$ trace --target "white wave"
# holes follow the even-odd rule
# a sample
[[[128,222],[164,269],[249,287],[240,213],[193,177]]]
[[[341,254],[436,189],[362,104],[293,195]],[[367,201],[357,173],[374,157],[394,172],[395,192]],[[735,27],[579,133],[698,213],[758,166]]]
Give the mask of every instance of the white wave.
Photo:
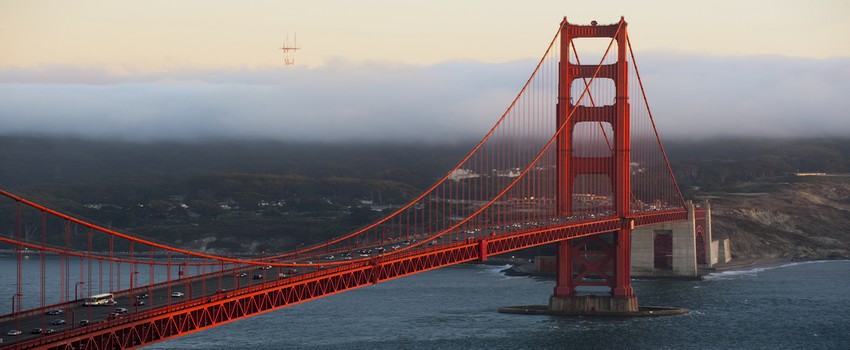
[[[490,273],[501,274],[503,270],[510,268],[512,265],[508,264],[502,265],[494,265],[480,264],[476,266],[483,271],[480,272],[485,273]]]
[[[761,272],[769,270],[814,263],[819,263],[828,262],[825,260],[820,260],[816,261],[812,261],[794,262],[770,266],[763,266],[739,270],[734,270],[711,273],[703,277],[704,280],[720,280],[741,279],[741,278],[757,276]]]
[[[503,271],[513,266],[509,264],[501,265],[494,265],[480,264],[475,267],[481,271],[477,272],[490,275],[497,275],[503,279],[507,279],[522,278],[526,276],[511,276],[505,275]]]

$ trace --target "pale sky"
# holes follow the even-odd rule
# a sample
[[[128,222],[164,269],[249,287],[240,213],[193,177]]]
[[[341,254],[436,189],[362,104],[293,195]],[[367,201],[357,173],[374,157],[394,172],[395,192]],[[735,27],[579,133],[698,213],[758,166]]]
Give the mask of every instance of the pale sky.
[[[45,65],[92,65],[120,70],[141,71],[187,68],[251,68],[279,66],[282,62],[281,47],[286,35],[298,34],[300,51],[296,53],[296,63],[315,67],[336,56],[356,61],[364,60],[416,64],[432,64],[451,60],[466,59],[492,63],[539,57],[564,15],[570,22],[583,24],[595,19],[601,23],[612,23],[625,15],[636,50],[660,50],[713,55],[774,55],[817,58],[850,56],[850,2],[839,0],[751,0],[671,1],[653,0],[576,1],[456,0],[403,1],[386,0],[346,1],[280,1],[150,0],[142,1],[0,0],[0,68]]]
[[[150,0],[142,1],[0,0],[0,135],[38,134],[137,139],[180,139],[204,137],[232,137],[337,140],[408,139],[421,140],[481,137],[502,114],[542,55],[565,15],[572,24],[615,23],[624,15],[661,136],[761,135],[765,136],[850,135],[850,1],[831,0],[597,1],[436,0],[422,1],[276,1]],[[297,34],[296,66],[284,67],[281,47],[285,38]]]

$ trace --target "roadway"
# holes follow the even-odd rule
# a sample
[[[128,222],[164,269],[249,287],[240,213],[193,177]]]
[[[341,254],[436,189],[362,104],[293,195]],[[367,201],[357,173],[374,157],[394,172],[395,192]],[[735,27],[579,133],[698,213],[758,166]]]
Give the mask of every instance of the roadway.
[[[286,262],[304,264],[293,272],[287,267],[258,266],[244,267],[206,274],[175,281],[170,284],[162,284],[127,292],[116,293],[116,305],[87,307],[82,305],[82,300],[63,305],[63,315],[47,315],[42,313],[20,318],[7,318],[0,321],[0,336],[2,346],[46,336],[42,334],[30,334],[34,328],[54,329],[57,333],[89,327],[93,331],[100,328],[108,321],[111,326],[115,322],[123,322],[137,314],[156,309],[174,306],[190,301],[222,294],[228,295],[241,288],[259,285],[297,274],[311,273],[323,269],[323,263],[332,266],[342,260],[366,259],[388,253],[414,243],[414,239],[406,241],[383,242],[351,249],[320,253],[315,252],[310,255]],[[479,238],[483,236],[498,235],[512,231],[522,231],[542,226],[558,225],[564,219],[545,222],[520,223],[498,227],[492,227],[479,230],[468,230],[441,237],[431,243],[441,245],[462,240]],[[22,331],[20,335],[10,336],[8,332],[13,329]],[[115,315],[116,308],[127,309],[126,313]],[[412,249],[427,249],[431,244],[417,246]],[[62,319],[65,324],[53,325],[52,321]],[[89,324],[81,325],[80,320],[88,320]],[[180,296],[172,296],[175,291],[183,294]],[[136,298],[141,294],[147,294],[146,298]],[[143,301],[145,305],[139,305],[138,301]]]
[[[50,315],[43,313],[23,318],[6,319],[0,322],[2,345],[6,345],[45,336],[47,334],[31,334],[33,328],[52,329],[58,332],[86,327],[96,328],[102,322],[116,321],[146,311],[178,304],[188,301],[223,293],[228,293],[240,288],[261,284],[265,281],[279,278],[281,272],[289,272],[288,269],[261,267],[257,268],[242,268],[238,270],[228,270],[223,273],[213,273],[200,278],[192,278],[174,282],[169,285],[162,285],[155,288],[138,289],[133,293],[115,294],[115,305],[103,306],[83,306],[83,299],[63,306],[61,315]],[[15,336],[9,335],[10,330],[19,330],[22,334]],[[118,308],[126,309],[126,313],[116,314]],[[183,293],[181,297],[171,295],[175,292]],[[52,324],[58,320],[62,320],[65,324]],[[87,320],[88,324],[80,324],[81,320]],[[147,295],[142,298],[136,298],[143,294]]]
[[[255,266],[226,270],[222,273],[217,272],[176,281],[169,284],[155,285],[149,288],[137,289],[131,293],[115,292],[115,305],[87,307],[82,305],[83,300],[78,300],[61,306],[63,315],[49,315],[42,313],[22,318],[0,320],[1,344],[6,345],[45,336],[45,334],[31,334],[34,328],[54,329],[57,333],[85,327],[97,328],[104,322],[119,322],[138,313],[179,304],[185,302],[224,293],[228,295],[235,290],[294,275],[313,272],[323,269],[325,262],[329,267],[347,260],[366,259],[388,253],[415,243],[415,239],[403,240],[397,239],[390,242],[375,243],[350,249],[311,253],[288,262],[307,265],[291,270],[287,267]],[[497,229],[469,230],[436,239],[427,245],[422,245],[413,249],[425,249],[430,245],[447,243],[491,234],[501,231],[515,230],[522,227],[520,223]],[[10,330],[19,330],[22,334],[15,336],[7,335]],[[115,315],[116,308],[127,309],[126,313]],[[51,323],[56,320],[63,320],[65,324],[55,325]],[[171,296],[175,292],[184,293],[181,297]],[[141,294],[147,294],[146,299],[136,298]],[[81,325],[80,320],[87,320],[89,324]],[[137,301],[143,301],[145,305],[138,305]]]

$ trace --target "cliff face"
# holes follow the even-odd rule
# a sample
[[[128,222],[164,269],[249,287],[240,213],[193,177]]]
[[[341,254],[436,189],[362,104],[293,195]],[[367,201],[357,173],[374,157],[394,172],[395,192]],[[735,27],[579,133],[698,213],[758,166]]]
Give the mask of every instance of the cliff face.
[[[731,239],[733,258],[835,259],[840,258],[850,258],[850,176],[811,176],[807,177],[793,177],[737,184],[726,193],[713,193],[707,197],[711,199],[713,212],[713,235],[715,239],[727,237]]]

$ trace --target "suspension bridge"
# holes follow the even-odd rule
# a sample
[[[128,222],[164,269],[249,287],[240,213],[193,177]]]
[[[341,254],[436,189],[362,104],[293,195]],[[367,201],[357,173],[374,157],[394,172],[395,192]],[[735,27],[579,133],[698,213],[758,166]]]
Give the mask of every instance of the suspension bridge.
[[[686,205],[675,181],[654,123],[623,18],[613,24],[572,25],[565,18],[521,90],[482,140],[439,181],[389,215],[369,225],[320,244],[256,257],[238,257],[207,254],[144,239],[123,231],[95,224],[2,189],[3,209],[9,223],[0,228],[0,247],[15,257],[17,269],[13,294],[0,296],[1,347],[12,349],[120,349],[140,347],[315,299],[454,264],[486,260],[491,256],[546,244],[558,245],[557,276],[550,307],[562,309],[587,308],[578,296],[583,287],[607,288],[607,297],[599,297],[593,307],[613,311],[637,311],[638,302],[630,283],[630,241],[634,228],[689,219]],[[584,42],[594,42],[600,52],[584,49]]]

